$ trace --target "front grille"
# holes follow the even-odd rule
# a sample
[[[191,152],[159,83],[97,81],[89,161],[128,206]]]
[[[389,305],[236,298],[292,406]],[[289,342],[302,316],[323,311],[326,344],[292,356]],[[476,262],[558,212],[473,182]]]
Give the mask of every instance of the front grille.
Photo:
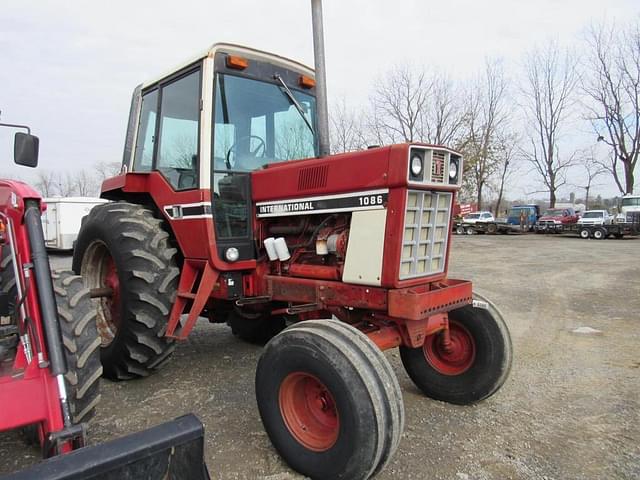
[[[445,174],[445,152],[443,151],[433,150],[432,154],[431,171],[431,182],[436,183],[444,183]]]
[[[448,237],[452,199],[452,193],[448,192],[425,191],[409,190],[407,194],[407,204],[405,214],[403,242],[400,263],[400,272],[399,276],[401,280],[440,273],[444,272]]]

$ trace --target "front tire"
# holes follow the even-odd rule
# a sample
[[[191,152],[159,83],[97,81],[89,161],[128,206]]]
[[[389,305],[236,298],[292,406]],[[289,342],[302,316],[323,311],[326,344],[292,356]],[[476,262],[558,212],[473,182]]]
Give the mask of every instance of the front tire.
[[[301,473],[315,479],[366,479],[382,470],[397,448],[404,426],[404,410],[400,388],[391,368],[381,351],[362,333],[350,326],[334,320],[315,320],[298,323],[285,330],[270,341],[260,359],[256,373],[256,394],[259,411],[266,430],[275,448],[291,467]]]
[[[480,295],[474,293],[474,298],[486,304],[486,309],[468,305],[449,312],[450,333],[452,345],[449,351],[442,346],[442,333],[428,336],[423,347],[414,348],[400,347],[401,360],[405,369],[412,380],[424,394],[434,399],[461,405],[471,404],[487,398],[495,393],[504,383],[510,371],[512,360],[512,348],[510,336],[506,325],[501,315],[494,305]]]
[[[579,232],[579,234],[580,238],[584,239],[588,239],[590,236],[590,230],[587,228],[581,228]]]
[[[53,273],[53,283],[64,348],[68,369],[65,377],[68,388],[67,394],[73,423],[77,424],[87,421],[94,415],[96,406],[101,398],[99,380],[103,370],[100,361],[100,348],[101,340],[97,330],[96,319],[96,308],[89,296],[89,290],[84,285],[81,277],[75,275],[71,272],[66,271]]]
[[[165,229],[162,221],[154,216],[152,211],[142,206],[123,202],[96,205],[84,220],[78,238],[74,258],[74,270],[81,273],[87,286],[91,288],[110,289],[111,294],[98,299],[98,329],[102,339],[101,357],[105,376],[111,379],[120,380],[146,376],[164,364],[170,357],[175,347],[174,340],[164,337],[168,319],[175,296],[180,272],[176,260],[177,250],[172,247],[169,234]]]
[[[602,240],[606,238],[607,234],[606,230],[602,228],[596,228],[593,232],[593,238],[597,240]]]

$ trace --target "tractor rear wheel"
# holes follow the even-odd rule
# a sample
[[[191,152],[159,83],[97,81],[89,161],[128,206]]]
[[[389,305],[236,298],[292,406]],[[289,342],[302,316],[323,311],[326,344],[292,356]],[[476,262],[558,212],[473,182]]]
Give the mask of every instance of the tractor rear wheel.
[[[404,425],[404,409],[401,392],[396,378],[388,362],[380,350],[362,333],[350,326],[334,320],[312,320],[295,324],[274,337],[267,345],[259,361],[256,374],[256,394],[259,411],[266,430],[275,448],[290,466],[301,473],[315,479],[364,479],[374,475],[384,467],[397,448]]]
[[[232,333],[244,341],[255,344],[263,345],[280,332],[286,327],[286,321],[284,316],[272,316],[267,313],[261,312],[249,312],[235,308],[229,312],[227,319],[227,324],[231,327]]]
[[[120,380],[146,376],[166,362],[175,348],[173,340],[164,337],[169,314],[174,301],[180,272],[176,260],[177,251],[171,244],[169,233],[165,230],[162,220],[156,218],[151,210],[140,205],[120,202],[97,205],[83,221],[74,253],[74,271],[81,273],[86,285],[92,289],[99,288],[107,295],[98,299],[98,330],[102,339],[101,357],[105,376],[111,379]]]
[[[67,394],[71,412],[72,422],[76,424],[89,420],[95,414],[95,408],[100,400],[99,379],[102,374],[102,366],[100,360],[100,348],[101,340],[97,330],[96,317],[96,307],[89,295],[89,289],[85,287],[82,278],[69,271],[53,273],[53,282],[59,320],[68,369],[65,377],[68,389]]]
[[[443,343],[443,333],[434,334],[426,338],[423,347],[416,348],[400,347],[401,360],[410,378],[427,396],[438,400],[461,405],[470,404],[480,401],[494,394],[504,383],[510,371],[512,360],[512,348],[510,336],[506,325],[500,313],[493,304],[474,292],[474,298],[484,303],[486,308],[482,308],[469,305],[449,312],[449,325],[451,344],[447,349]]]

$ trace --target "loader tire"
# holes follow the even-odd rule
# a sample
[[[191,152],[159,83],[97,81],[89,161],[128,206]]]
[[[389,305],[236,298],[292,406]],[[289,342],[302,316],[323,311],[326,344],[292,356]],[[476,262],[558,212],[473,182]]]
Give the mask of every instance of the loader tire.
[[[151,210],[140,205],[123,202],[116,202],[95,206],[83,221],[79,234],[73,260],[74,271],[81,273],[85,283],[90,288],[111,289],[112,294],[98,299],[98,329],[102,340],[101,357],[105,377],[115,380],[123,380],[146,376],[163,365],[170,357],[175,347],[173,340],[164,336],[170,312],[175,299],[180,272],[176,262],[177,249],[172,246],[171,237],[162,220],[156,218]]]
[[[67,393],[72,422],[76,424],[89,420],[95,413],[95,408],[101,399],[99,380],[102,374],[102,366],[100,360],[100,348],[101,340],[97,330],[96,319],[96,307],[89,296],[89,289],[85,287],[82,278],[69,271],[53,272],[53,283],[56,300],[59,321],[68,370],[65,377],[68,390]]]
[[[13,264],[10,246],[6,244],[1,246],[0,269],[0,294],[7,295],[8,305],[8,311],[2,313],[12,317],[17,301],[17,293],[15,273],[13,269]]]
[[[249,343],[260,345],[264,345],[272,338],[286,328],[286,321],[284,316],[273,316],[260,312],[253,313],[240,311],[234,308],[227,316],[227,324],[231,327],[232,333],[241,339]]]
[[[445,350],[442,343],[442,335],[437,333],[426,338],[423,347],[412,348],[400,346],[401,359],[407,373],[414,383],[428,397],[455,404],[466,405],[483,400],[494,394],[504,383],[510,371],[512,360],[512,348],[510,336],[506,325],[501,315],[494,305],[474,292],[474,299],[483,302],[485,308],[468,305],[449,312],[449,322],[452,347],[449,351]]]
[[[259,361],[256,373],[256,394],[259,411],[266,431],[277,451],[292,468],[305,475],[315,479],[367,479],[382,470],[398,447],[404,424],[404,409],[401,392],[396,377],[382,352],[363,334],[351,326],[332,320],[313,320],[294,324],[273,338],[267,345]]]

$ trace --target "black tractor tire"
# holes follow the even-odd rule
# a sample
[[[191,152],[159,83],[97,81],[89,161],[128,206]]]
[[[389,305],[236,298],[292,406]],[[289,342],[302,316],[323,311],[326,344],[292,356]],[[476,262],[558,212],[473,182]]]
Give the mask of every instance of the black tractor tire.
[[[19,340],[17,325],[13,323],[13,319],[15,312],[15,307],[18,301],[17,296],[16,280],[14,272],[11,251],[8,245],[1,245],[0,268],[0,294],[4,297],[0,317],[7,317],[10,319],[8,324],[4,324],[0,326],[0,371],[11,368],[16,353]]]
[[[256,374],[256,392],[258,408],[266,431],[277,451],[292,468],[305,475],[315,479],[367,479],[382,470],[397,448],[404,425],[404,409],[401,392],[396,378],[388,362],[380,350],[363,334],[349,325],[333,320],[313,320],[294,324],[273,338],[267,345],[258,363]]]
[[[602,240],[606,238],[607,237],[607,233],[605,229],[603,228],[595,228],[593,232],[593,238],[597,240]]]
[[[417,387],[427,396],[434,399],[461,405],[473,404],[491,396],[504,384],[510,371],[512,360],[512,345],[508,329],[500,313],[494,305],[482,296],[474,292],[474,300],[481,302],[483,308],[470,305],[449,312],[449,320],[453,351],[448,353],[442,350],[440,333],[426,338],[424,347],[414,348],[400,347],[401,360],[406,371]]]
[[[497,230],[497,225],[492,223],[489,223],[486,230],[488,234],[496,234],[498,229]]]
[[[116,202],[95,206],[83,221],[78,237],[73,262],[74,271],[81,274],[86,285],[91,289],[108,287],[118,293],[98,299],[98,330],[102,338],[101,358],[105,377],[115,380],[123,380],[146,376],[163,365],[170,357],[175,347],[174,340],[164,336],[170,312],[175,299],[180,271],[177,264],[177,249],[172,246],[170,234],[162,221],[154,216],[153,211],[140,205],[123,202]]]
[[[17,302],[17,294],[16,281],[10,246],[6,244],[1,246],[0,269],[0,293],[8,296],[8,312],[9,316],[13,314],[13,310]]]
[[[227,320],[227,324],[231,327],[232,333],[241,339],[249,343],[260,345],[264,345],[276,335],[286,328],[286,320],[284,316],[273,316],[260,312],[251,312],[245,311],[235,308],[228,313]]]
[[[99,380],[103,371],[100,359],[100,348],[101,340],[97,330],[96,319],[96,306],[89,296],[89,289],[85,287],[82,278],[69,271],[53,272],[53,283],[59,320],[68,370],[65,376],[67,387],[67,393],[72,422],[76,424],[88,421],[95,413],[95,408],[101,399]]]

